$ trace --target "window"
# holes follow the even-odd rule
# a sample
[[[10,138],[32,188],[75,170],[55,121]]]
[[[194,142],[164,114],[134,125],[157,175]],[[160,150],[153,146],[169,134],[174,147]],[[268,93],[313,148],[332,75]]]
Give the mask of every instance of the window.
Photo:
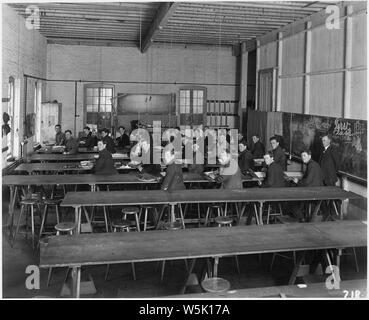
[[[114,87],[105,85],[101,86],[93,86],[89,85],[85,87],[85,124],[91,128],[96,130],[105,127],[111,130],[111,122],[112,102]]]
[[[180,123],[180,127],[183,128],[186,126],[191,126],[193,127],[204,124],[206,109],[206,88],[200,87],[189,87],[180,89],[179,94],[179,103]]]

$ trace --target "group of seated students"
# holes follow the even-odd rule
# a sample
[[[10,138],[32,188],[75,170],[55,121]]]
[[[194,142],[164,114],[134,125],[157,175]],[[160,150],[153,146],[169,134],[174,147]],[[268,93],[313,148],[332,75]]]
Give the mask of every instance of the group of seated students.
[[[250,150],[245,138],[239,133],[237,162],[231,160],[235,158],[229,147],[232,138],[227,134],[218,136],[217,144],[224,142],[227,146],[221,154],[217,154],[217,158],[220,168],[215,171],[216,175],[215,180],[225,189],[238,189],[243,188],[242,176],[248,174],[250,169],[254,168],[254,159],[264,159],[264,166],[261,170],[266,172],[265,180],[258,180],[260,188],[278,188],[288,186],[283,172],[287,170],[287,160],[285,151],[281,148],[279,137],[274,136],[270,138],[271,151],[265,152],[265,146],[261,143],[259,135],[252,136],[253,146]],[[87,126],[84,130],[85,135],[79,142],[72,137],[70,129],[65,131],[65,135],[61,134],[60,126],[56,126],[56,142],[58,146],[64,144],[66,153],[77,153],[79,143],[87,147],[97,146],[100,155],[95,164],[94,170],[95,174],[116,174],[117,170],[114,165],[112,154],[116,152],[116,146],[123,147],[131,145],[129,136],[125,132],[125,128],[121,126],[119,130],[120,135],[115,141],[110,137],[108,129],[102,129],[99,141]],[[206,159],[212,151],[208,146],[208,135],[204,134],[202,130],[194,130],[194,136],[182,135],[178,129],[176,134],[180,134],[182,155],[173,150],[166,151],[163,156],[163,162],[167,167],[166,174],[161,186],[162,190],[180,190],[185,189],[182,171],[182,166],[188,153],[185,152],[188,146],[192,148],[190,152],[193,156],[191,163],[187,165],[188,171],[198,173],[204,173],[204,162],[197,163],[199,148],[198,142],[203,139],[204,145],[204,155]],[[312,159],[311,150],[305,150],[301,151],[301,158],[306,167],[302,179],[292,178],[293,185],[299,187],[305,187],[332,186],[336,184],[339,164],[339,157],[336,150],[330,145],[331,137],[326,134],[322,139],[323,150],[318,163]],[[130,155],[150,159],[144,163],[139,163],[137,167],[142,174],[151,177],[159,177],[162,169],[161,165],[153,162],[153,141],[151,135],[149,141],[141,138],[135,139],[136,146]],[[300,222],[304,222],[303,211],[307,203],[303,202],[289,204],[292,213]],[[162,147],[174,141],[174,136],[169,135],[162,143]]]
[[[61,126],[59,124],[55,126],[56,135],[55,136],[55,146],[64,146],[64,154],[74,154],[78,153],[78,148],[79,146],[91,149],[98,146],[98,141],[102,141],[106,145],[106,149],[111,153],[116,153],[116,149],[122,149],[130,145],[130,140],[128,135],[127,135],[123,126],[119,126],[119,135],[115,141],[109,135],[109,130],[105,128],[100,130],[100,137],[98,137],[95,131],[93,132],[88,126],[84,127],[84,135],[79,139],[73,138],[71,130],[67,130],[63,133],[61,130]]]

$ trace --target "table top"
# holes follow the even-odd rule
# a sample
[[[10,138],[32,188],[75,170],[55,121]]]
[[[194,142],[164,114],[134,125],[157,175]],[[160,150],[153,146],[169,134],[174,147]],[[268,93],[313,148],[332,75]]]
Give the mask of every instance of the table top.
[[[277,224],[261,226],[241,226],[229,228],[198,228],[170,231],[161,231],[118,233],[102,233],[56,236],[49,238],[47,243],[42,244],[40,250],[40,267],[56,267],[123,263],[213,257],[265,253],[338,248],[367,246],[367,225],[360,221],[335,221],[330,222],[291,224]]]
[[[346,280],[340,282],[340,289],[329,290],[326,286],[325,282],[313,283],[309,283],[304,287],[299,287],[298,285],[280,286],[266,287],[242,289],[230,290],[226,292],[218,293],[200,293],[166,296],[161,298],[190,299],[207,299],[216,298],[221,299],[250,298],[281,298],[281,294],[285,295],[286,298],[345,298],[345,293],[349,293],[349,298],[351,298],[350,293],[359,290],[361,299],[367,297],[367,279],[357,279],[355,280]]]
[[[58,184],[71,185],[96,184],[154,184],[158,181],[148,180],[149,181],[139,180],[139,172],[132,172],[125,174],[106,175],[84,174],[76,174],[54,175],[7,175],[2,177],[2,185],[18,186],[39,185],[54,185]],[[184,183],[204,183],[209,181],[200,174],[195,173],[183,172]]]
[[[230,190],[220,189],[191,189],[169,192],[161,190],[144,190],[140,191],[140,197],[137,199],[137,191],[102,191],[97,193],[87,192],[68,192],[62,202],[60,206],[73,206],[71,207],[93,205],[97,206],[114,205],[129,205],[152,204],[175,203],[199,203],[234,202],[270,202],[314,200],[327,200],[332,199],[336,200],[355,199],[362,197],[354,193],[345,191],[337,187],[317,187],[313,188],[301,187],[297,188],[250,188]]]
[[[33,153],[29,158],[30,162],[49,161],[68,161],[70,162],[75,161],[92,160],[97,158],[98,157],[98,153],[87,153],[67,154],[47,153],[43,153],[39,154],[37,153]],[[128,154],[118,153],[114,153],[116,154],[112,154],[113,159],[120,160],[128,160],[130,159]]]

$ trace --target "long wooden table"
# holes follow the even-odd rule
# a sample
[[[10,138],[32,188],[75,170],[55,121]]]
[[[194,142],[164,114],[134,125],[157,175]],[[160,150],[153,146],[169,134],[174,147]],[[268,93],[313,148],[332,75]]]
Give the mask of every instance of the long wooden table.
[[[26,172],[29,174],[41,172],[53,172],[53,173],[57,172],[64,173],[72,171],[87,171],[92,170],[81,166],[79,162],[64,162],[48,163],[50,162],[44,163],[39,163],[23,163],[14,169],[15,172]],[[138,170],[134,168],[121,167],[117,167],[117,170]]]
[[[73,295],[78,298],[80,290],[80,270],[81,266],[138,262],[192,259],[188,273],[188,277],[192,273],[196,258],[204,258],[279,252],[300,251],[340,248],[358,247],[367,246],[367,225],[360,221],[337,221],[333,222],[294,224],[277,224],[261,226],[243,226],[228,228],[199,228],[171,231],[157,231],[143,232],[83,234],[68,236],[51,237],[46,244],[41,244],[40,255],[40,268],[59,267],[73,267]]]
[[[88,153],[66,154],[62,154],[46,153],[40,154],[34,153],[29,157],[29,161],[34,162],[67,162],[82,161],[93,160],[97,158],[98,157],[98,153]],[[130,160],[129,154],[125,154],[115,153],[116,154],[112,154],[113,160]]]
[[[85,174],[57,175],[7,175],[2,177],[2,184],[5,185],[10,186],[10,194],[9,213],[12,220],[16,199],[20,189],[25,186],[43,186],[50,185],[48,186],[61,185],[91,185],[91,190],[95,190],[96,185],[134,185],[155,184],[159,183],[154,180],[141,180],[137,172],[132,172],[128,174],[105,175]],[[205,183],[209,182],[204,176],[194,173],[185,172],[183,175],[185,183]],[[247,178],[244,178],[252,180],[252,177]],[[137,198],[137,191],[135,191],[136,195]]]
[[[340,281],[340,289],[328,289],[325,282],[313,283],[309,283],[304,286],[295,285],[266,287],[243,289],[238,289],[220,293],[198,293],[178,295],[168,296],[162,298],[187,299],[227,299],[262,298],[342,298],[353,299],[360,298],[367,298],[367,279],[359,279],[357,280],[350,280]]]
[[[362,197],[354,193],[343,190],[337,187],[301,187],[297,188],[251,188],[230,190],[220,189],[199,189],[193,190],[189,189],[185,190],[170,192],[158,190],[149,190],[141,191],[138,199],[136,191],[114,191],[94,193],[85,192],[67,193],[61,205],[72,207],[79,211],[81,207],[90,206],[138,205],[159,204],[170,204],[173,212],[175,204],[198,203],[226,203],[230,202],[241,203],[259,203],[259,221],[262,225],[263,204],[267,202],[313,201],[358,199]],[[335,212],[342,218],[343,214],[341,205],[340,212]],[[317,216],[317,205],[313,217]]]

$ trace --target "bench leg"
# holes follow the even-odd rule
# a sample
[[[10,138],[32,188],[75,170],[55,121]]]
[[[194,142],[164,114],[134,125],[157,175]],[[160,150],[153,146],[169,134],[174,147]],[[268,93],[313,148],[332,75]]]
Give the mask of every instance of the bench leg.
[[[73,291],[73,297],[78,299],[79,297],[80,299],[80,292],[81,268],[80,266],[78,267],[73,267],[72,273]]]

